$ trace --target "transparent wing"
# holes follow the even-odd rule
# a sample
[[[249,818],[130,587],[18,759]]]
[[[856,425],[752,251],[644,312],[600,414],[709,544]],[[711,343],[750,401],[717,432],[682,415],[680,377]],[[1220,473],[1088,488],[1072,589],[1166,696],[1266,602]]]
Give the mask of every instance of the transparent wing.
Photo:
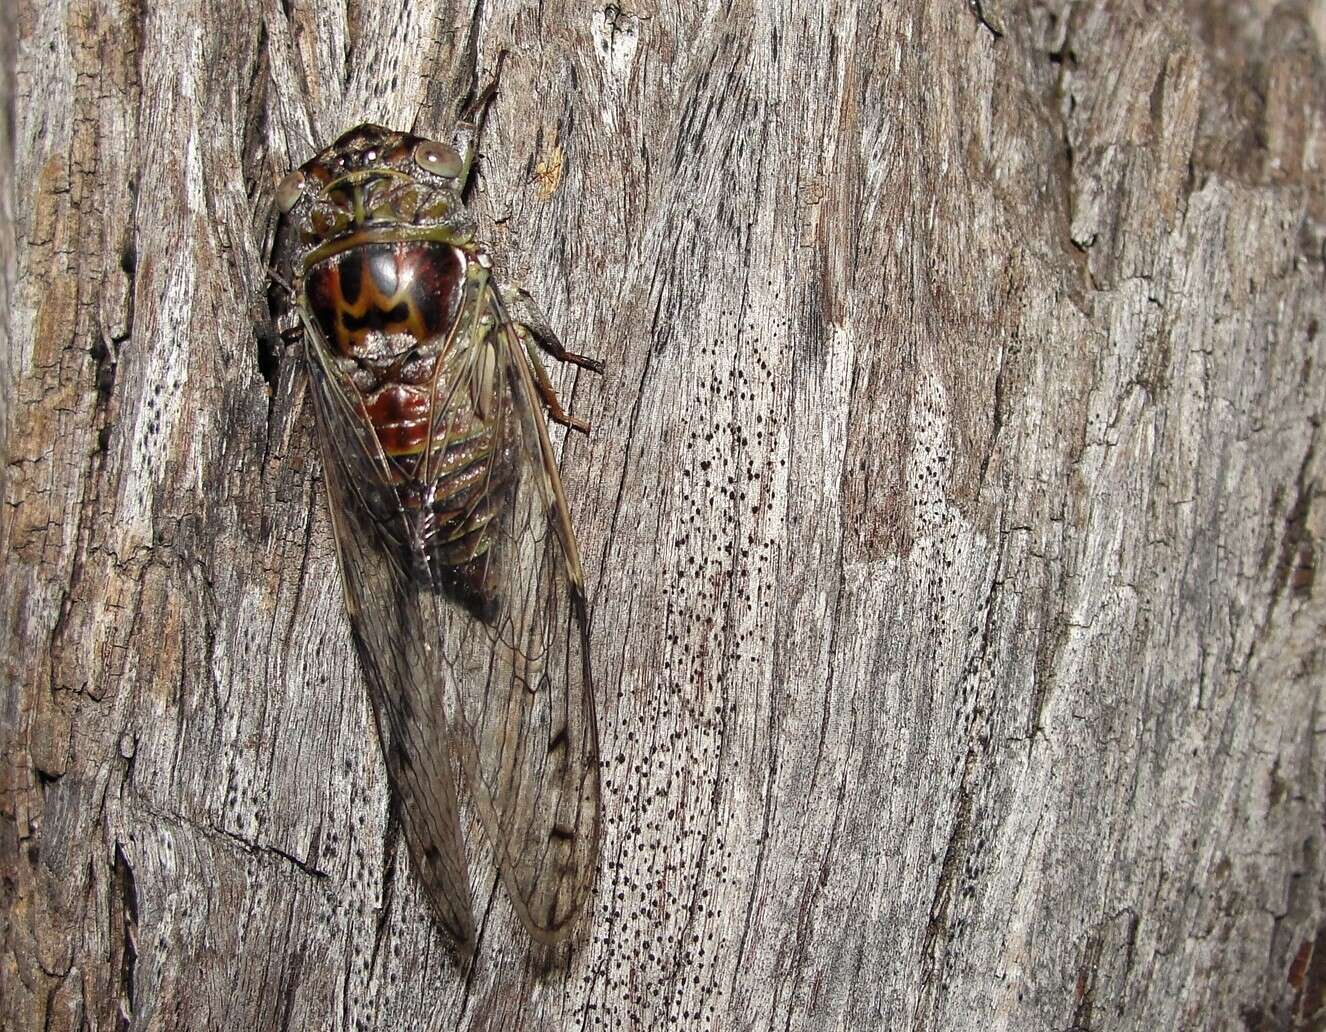
[[[445,709],[447,700],[437,680],[436,629],[426,614],[412,569],[422,569],[424,561],[410,518],[402,510],[392,487],[386,460],[357,400],[345,393],[355,389],[336,374],[315,325],[305,319],[309,376],[319,431],[330,508],[351,625],[370,694],[391,784],[400,802],[401,820],[411,855],[437,919],[462,949],[469,949],[475,937],[467,870],[458,817],[456,785]]]
[[[459,399],[470,398],[494,436],[483,501],[490,518],[488,547],[463,569],[469,592],[478,599],[459,605],[454,587],[431,595],[437,643],[449,672],[453,739],[477,809],[495,851],[501,874],[521,921],[540,942],[560,940],[591,889],[597,865],[600,819],[598,742],[588,651],[588,621],[583,576],[555,458],[524,346],[523,330],[510,320],[491,286],[477,302],[474,317],[491,316],[493,329],[475,347],[468,390],[457,391],[434,432],[436,440],[473,423],[476,417],[456,410]]]

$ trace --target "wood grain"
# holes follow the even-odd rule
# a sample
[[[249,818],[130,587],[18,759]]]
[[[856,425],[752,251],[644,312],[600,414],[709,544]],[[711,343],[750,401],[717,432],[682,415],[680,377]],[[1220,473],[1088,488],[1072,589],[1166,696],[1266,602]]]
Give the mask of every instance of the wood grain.
[[[0,984],[6,1027],[19,1029],[1311,1029],[1326,1015],[1324,599],[1316,574],[1326,525],[1326,190],[1326,10],[1321,2],[1049,2],[632,4],[332,0],[16,0],[16,34],[0,42],[0,402],[3,419],[3,913]],[[562,467],[591,589],[608,826],[596,902],[571,948],[532,949],[469,822],[480,959],[468,978],[449,964],[391,820],[382,761],[347,629],[300,369],[269,335],[266,274],[277,180],[344,129],[366,119],[437,134],[506,50],[473,198],[495,250],[544,306],[569,347],[607,362],[602,379],[563,370],[558,387],[594,434],[565,442]]]

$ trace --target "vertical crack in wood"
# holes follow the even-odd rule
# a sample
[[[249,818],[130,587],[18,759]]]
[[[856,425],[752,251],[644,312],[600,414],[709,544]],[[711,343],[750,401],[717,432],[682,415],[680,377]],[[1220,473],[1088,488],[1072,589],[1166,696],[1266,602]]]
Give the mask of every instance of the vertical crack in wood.
[[[117,840],[113,849],[113,870],[112,923],[110,934],[112,953],[118,973],[117,983],[118,1001],[116,1028],[126,1031],[134,1027],[135,1011],[135,970],[138,953],[138,938],[139,916],[137,889],[134,873],[121,844]]]
[[[1103,940],[1101,933],[1097,931],[1089,935],[1077,972],[1074,996],[1073,1028],[1086,1030],[1092,1027],[1097,971],[1100,963]]]
[[[911,1032],[924,1032],[929,1027],[930,1015],[940,1010],[939,993],[943,985],[942,974],[947,943],[952,933],[949,914],[955,891],[967,853],[967,843],[972,829],[973,788],[971,784],[976,756],[975,749],[968,748],[958,789],[955,814],[931,900],[920,956],[919,984],[921,991],[921,999],[916,1010]]]
[[[995,41],[1002,39],[1004,32],[993,24],[987,17],[984,10],[982,0],[969,0],[969,4],[979,23],[983,27],[991,34]]]
[[[1276,606],[1288,587],[1291,597],[1301,599],[1310,595],[1315,581],[1317,557],[1317,546],[1309,524],[1312,503],[1319,489],[1315,478],[1309,478],[1309,472],[1314,466],[1317,427],[1315,425],[1295,480],[1295,496],[1284,519],[1278,559],[1273,572],[1271,607],[1266,619],[1268,626]]]
[[[377,971],[379,952],[386,936],[393,906],[397,871],[399,831],[398,804],[392,792],[383,844],[383,869],[380,907],[374,926],[374,936],[368,968],[370,973]]]

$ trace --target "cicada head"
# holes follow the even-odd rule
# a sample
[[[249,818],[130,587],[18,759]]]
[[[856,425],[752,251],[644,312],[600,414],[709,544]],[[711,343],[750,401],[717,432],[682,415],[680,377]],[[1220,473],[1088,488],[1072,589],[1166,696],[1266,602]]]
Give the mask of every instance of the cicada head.
[[[465,212],[461,195],[467,170],[464,160],[451,146],[365,122],[342,135],[325,150],[285,177],[277,187],[276,202],[289,222],[303,269],[327,256],[360,244],[382,239],[429,239],[452,243],[465,242],[473,228]]]

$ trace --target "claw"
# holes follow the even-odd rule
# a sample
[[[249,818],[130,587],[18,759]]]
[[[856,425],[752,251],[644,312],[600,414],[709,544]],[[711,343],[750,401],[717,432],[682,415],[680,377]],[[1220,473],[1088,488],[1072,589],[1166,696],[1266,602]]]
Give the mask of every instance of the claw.
[[[602,362],[585,356],[567,351],[563,349],[560,354],[550,351],[554,358],[559,360],[591,371],[598,374],[603,374],[604,366]]]
[[[590,434],[591,426],[589,423],[576,417],[571,416],[563,412],[559,413],[550,411],[550,416],[554,421],[571,429],[586,435]]]
[[[286,279],[279,274],[275,269],[268,266],[266,270],[268,278],[281,287],[292,297],[295,295],[295,290]]]

